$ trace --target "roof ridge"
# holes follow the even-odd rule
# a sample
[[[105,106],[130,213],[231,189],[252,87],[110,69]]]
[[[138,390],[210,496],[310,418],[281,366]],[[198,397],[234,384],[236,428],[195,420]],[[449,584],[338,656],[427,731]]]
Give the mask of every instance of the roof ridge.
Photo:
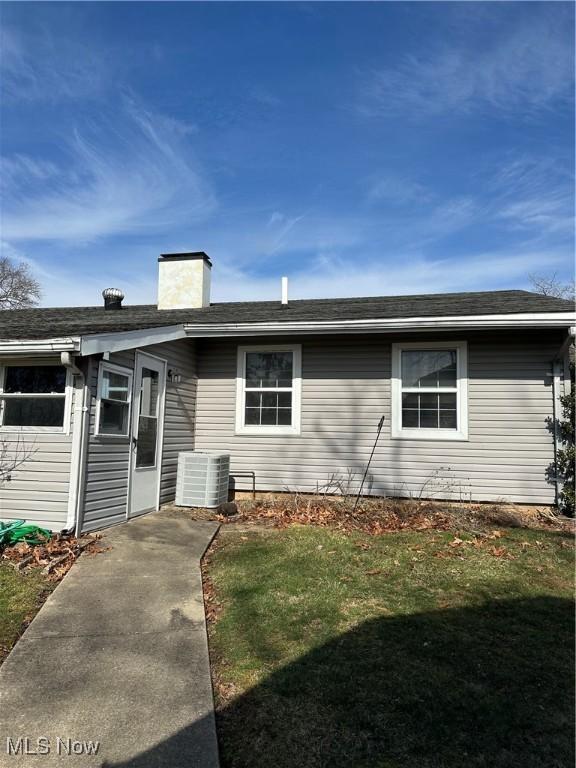
[[[363,302],[383,300],[409,300],[420,299],[424,300],[460,297],[465,298],[469,297],[507,295],[526,295],[553,300],[570,302],[570,300],[539,293],[522,289],[497,289],[499,290],[477,291],[443,292],[420,294],[382,294],[369,296],[339,297],[307,298],[291,299],[289,303],[344,302]],[[4,309],[0,312],[29,312],[73,310],[100,310],[105,311],[103,305],[65,305],[61,306],[40,307],[36,306],[17,309]],[[275,305],[280,302],[274,298],[264,300],[211,302],[210,307],[257,305]],[[122,309],[157,309],[157,305],[152,303],[145,304],[125,304]],[[174,312],[191,311],[190,309],[166,309],[161,312]]]

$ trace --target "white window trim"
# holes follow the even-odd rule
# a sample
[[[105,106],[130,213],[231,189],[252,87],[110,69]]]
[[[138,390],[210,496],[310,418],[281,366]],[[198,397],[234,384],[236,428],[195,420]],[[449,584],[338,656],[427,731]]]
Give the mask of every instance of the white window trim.
[[[392,424],[391,435],[393,439],[436,440],[468,441],[468,386],[467,341],[452,342],[442,341],[439,342],[423,342],[397,343],[392,345],[392,379],[391,383],[392,395]],[[402,428],[402,392],[401,369],[401,354],[403,350],[418,350],[423,349],[455,349],[457,353],[457,430],[426,428]]]
[[[56,362],[43,360],[39,361],[12,361],[0,365],[0,400],[9,398],[26,397],[53,399],[57,397],[64,398],[64,406],[63,427],[37,426],[12,426],[3,424],[4,412],[4,407],[0,405],[0,433],[51,434],[60,434],[69,435],[71,431],[72,402],[74,390],[73,381],[73,375],[70,369],[66,369],[65,392],[56,394],[46,393],[29,393],[25,394],[13,393],[4,393],[4,386],[7,367],[18,366],[27,366],[31,367],[48,366],[64,367],[60,361]]]
[[[279,345],[254,345],[238,347],[237,368],[236,417],[236,434],[259,435],[277,435],[290,436],[300,435],[301,421],[301,391],[302,387],[301,368],[302,350],[301,345]],[[281,352],[288,351],[293,352],[292,409],[292,425],[244,425],[245,401],[246,397],[245,384],[246,354],[250,352]],[[289,391],[289,388],[279,388],[278,391]]]
[[[133,370],[104,360],[100,362],[98,376],[96,410],[95,416],[94,435],[101,438],[116,440],[126,440],[130,437],[132,406]],[[128,406],[127,431],[125,434],[111,434],[100,431],[100,421],[101,405],[103,385],[103,376],[105,371],[119,374],[128,377],[128,398],[126,402]]]

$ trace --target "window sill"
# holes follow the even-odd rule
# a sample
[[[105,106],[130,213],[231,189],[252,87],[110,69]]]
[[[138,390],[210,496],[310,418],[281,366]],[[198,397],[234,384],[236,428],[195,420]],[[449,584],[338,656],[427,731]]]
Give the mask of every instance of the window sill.
[[[429,441],[468,441],[468,435],[460,431],[425,429],[405,429],[393,432],[391,436],[392,440],[406,440]]]
[[[10,434],[31,435],[48,434],[67,435],[70,433],[62,427],[57,427],[13,426],[0,426],[0,434]]]
[[[295,427],[237,427],[234,434],[239,435],[264,436],[300,436],[300,429]]]

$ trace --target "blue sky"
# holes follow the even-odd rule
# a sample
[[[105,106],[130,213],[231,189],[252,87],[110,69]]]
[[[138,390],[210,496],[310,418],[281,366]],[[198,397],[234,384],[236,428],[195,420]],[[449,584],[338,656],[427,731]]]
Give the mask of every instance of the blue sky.
[[[206,250],[213,259],[213,300],[270,299],[280,295],[280,275],[289,275],[292,298],[430,292],[528,287],[528,272],[555,273],[567,281],[573,272],[573,95],[574,5],[562,2],[344,3],[1,3],[2,155],[1,252],[29,261],[44,287],[43,305],[99,303],[102,287],[119,286],[130,303],[155,301],[157,256],[165,251]]]

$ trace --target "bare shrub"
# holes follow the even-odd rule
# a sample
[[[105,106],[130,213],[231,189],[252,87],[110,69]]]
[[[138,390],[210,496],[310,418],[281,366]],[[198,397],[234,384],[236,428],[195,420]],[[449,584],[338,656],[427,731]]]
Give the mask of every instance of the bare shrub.
[[[0,486],[12,479],[12,473],[29,458],[35,453],[36,449],[28,446],[18,437],[15,443],[10,443],[3,438],[0,442]]]

